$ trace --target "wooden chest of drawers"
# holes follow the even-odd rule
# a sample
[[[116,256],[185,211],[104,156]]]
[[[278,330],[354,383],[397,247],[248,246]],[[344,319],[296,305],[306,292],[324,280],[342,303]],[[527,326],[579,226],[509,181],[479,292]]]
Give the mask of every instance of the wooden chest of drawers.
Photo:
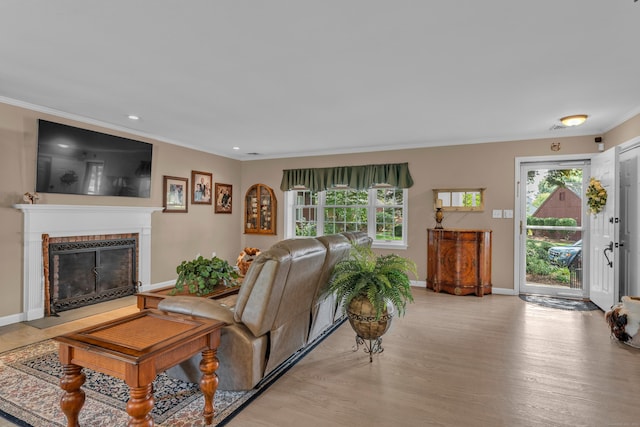
[[[456,295],[463,295],[474,294],[481,297],[485,294],[490,294],[492,290],[491,277],[491,230],[434,229],[428,229],[427,276],[427,288],[432,289],[436,292],[444,291]]]

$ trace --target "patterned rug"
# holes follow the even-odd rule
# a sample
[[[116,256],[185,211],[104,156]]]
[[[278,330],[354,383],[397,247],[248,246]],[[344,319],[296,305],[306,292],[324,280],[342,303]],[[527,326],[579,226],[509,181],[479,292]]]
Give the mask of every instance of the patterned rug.
[[[0,358],[0,414],[18,425],[38,427],[67,426],[66,419],[60,408],[59,403],[62,392],[58,382],[63,372],[57,356],[57,343],[51,340],[41,342],[4,353]],[[87,378],[83,388],[86,394],[86,401],[80,413],[80,425],[107,427],[127,425],[128,416],[125,411],[129,388],[123,381],[89,369],[82,369]],[[197,385],[168,377],[161,373],[153,384],[155,403],[152,413],[156,425],[178,427],[203,426],[202,411],[204,400]],[[214,398],[216,411],[214,425],[219,425],[226,418],[251,398],[259,390],[255,389],[248,392],[239,392],[217,391]]]
[[[60,398],[63,392],[59,385],[62,369],[58,359],[58,344],[51,340],[46,340],[0,354],[0,417],[24,427],[67,427],[66,417],[60,408]],[[195,427],[204,426],[202,415],[204,401],[198,385],[171,378],[161,373],[153,383],[155,403],[152,413],[155,424],[160,427]],[[84,368],[87,379],[82,387],[87,396],[79,417],[79,423],[84,426],[103,427],[126,426],[128,418],[126,410],[129,388],[122,380]],[[214,396],[215,414],[213,425],[221,427],[310,351],[343,322],[339,322],[313,343],[293,356],[254,389],[249,391],[235,392],[218,390]]]

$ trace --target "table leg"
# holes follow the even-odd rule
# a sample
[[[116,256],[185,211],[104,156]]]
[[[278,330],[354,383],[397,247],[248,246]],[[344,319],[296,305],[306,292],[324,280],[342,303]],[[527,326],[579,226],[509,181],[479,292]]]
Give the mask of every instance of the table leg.
[[[150,427],[154,426],[154,421],[149,412],[153,409],[154,404],[153,389],[153,384],[139,387],[130,387],[130,397],[126,406],[126,411],[130,417],[128,424],[129,427]]]
[[[200,388],[204,396],[205,404],[203,412],[206,426],[213,424],[214,410],[213,398],[218,386],[218,378],[215,372],[219,366],[219,362],[216,355],[218,351],[215,349],[210,349],[202,351],[202,358],[199,367],[203,375],[200,381]]]
[[[85,393],[81,388],[87,378],[82,371],[82,367],[72,364],[67,364],[63,366],[63,375],[60,381],[60,386],[65,392],[62,396],[60,402],[60,406],[67,419],[67,427],[79,427],[78,416],[81,409],[85,401]]]

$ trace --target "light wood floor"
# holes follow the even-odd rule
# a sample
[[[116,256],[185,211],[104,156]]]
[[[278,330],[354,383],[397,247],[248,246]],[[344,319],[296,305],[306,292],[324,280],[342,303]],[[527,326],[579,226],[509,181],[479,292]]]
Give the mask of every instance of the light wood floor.
[[[496,295],[456,297],[415,288],[416,302],[408,308],[406,317],[397,319],[383,341],[385,351],[369,363],[368,355],[361,351],[353,352],[354,336],[349,325],[344,324],[231,421],[229,427],[264,426],[470,426],[504,427],[555,426],[640,426],[640,351],[612,341],[601,311],[577,312],[545,308],[526,303],[517,297]],[[0,328],[1,350],[29,343],[134,311],[135,306],[45,330],[38,330],[22,325],[12,325]]]

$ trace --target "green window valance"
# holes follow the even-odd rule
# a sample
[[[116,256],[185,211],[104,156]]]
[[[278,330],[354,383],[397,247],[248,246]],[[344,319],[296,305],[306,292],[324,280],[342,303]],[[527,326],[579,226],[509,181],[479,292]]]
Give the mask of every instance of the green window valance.
[[[280,188],[284,192],[301,186],[313,191],[321,191],[341,186],[347,186],[352,189],[363,190],[371,188],[377,185],[384,184],[398,188],[409,188],[414,184],[409,171],[408,163],[401,163],[397,164],[384,164],[353,166],[319,168],[293,169],[283,170],[283,176]]]

